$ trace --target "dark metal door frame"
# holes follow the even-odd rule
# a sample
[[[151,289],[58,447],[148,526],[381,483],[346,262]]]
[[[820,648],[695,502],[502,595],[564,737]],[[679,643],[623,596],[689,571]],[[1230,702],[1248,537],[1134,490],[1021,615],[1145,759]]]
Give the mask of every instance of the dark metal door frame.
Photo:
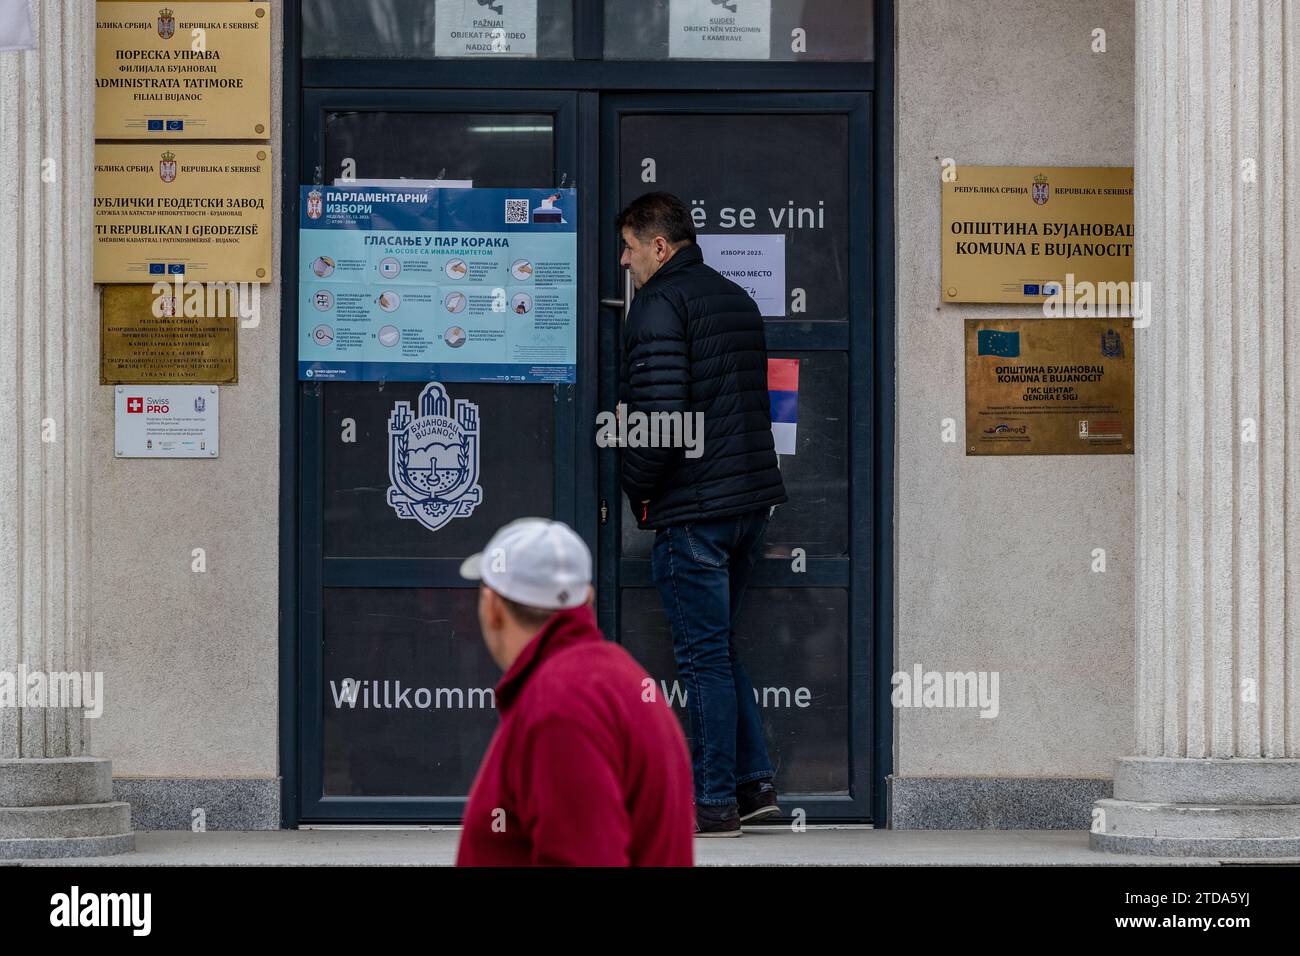
[[[465,798],[444,796],[323,796],[323,621],[321,608],[325,588],[473,588],[459,576],[459,558],[330,558],[323,553],[322,487],[323,439],[326,429],[320,382],[296,383],[300,396],[300,579],[298,680],[301,785],[299,819],[312,822],[411,821],[457,820],[463,815]],[[557,183],[566,170],[571,180],[577,169],[577,97],[575,93],[527,91],[401,90],[306,90],[304,96],[300,177],[304,183],[331,182],[333,173],[322,169],[326,153],[325,120],[333,112],[518,113],[549,114],[554,123],[554,177]],[[554,514],[572,525],[582,496],[577,476],[577,397],[593,373],[579,365],[577,384],[553,384],[555,400]],[[580,338],[591,325],[591,298],[580,299],[578,321]],[[579,229],[587,228],[587,222],[580,196]],[[296,258],[297,235],[294,229],[292,239]],[[286,228],[285,246],[292,240]]]
[[[577,448],[579,423],[594,422],[599,400],[594,371],[599,367],[596,334],[598,289],[617,296],[603,271],[614,268],[601,259],[604,206],[595,191],[600,157],[602,94],[637,91],[696,93],[691,99],[726,95],[807,93],[871,95],[862,155],[873,171],[867,181],[868,202],[854,227],[874,237],[869,254],[870,287],[854,294],[856,316],[863,295],[873,321],[853,333],[855,425],[870,429],[870,442],[855,432],[853,513],[869,524],[869,534],[855,524],[852,554],[871,557],[856,564],[851,587],[870,602],[852,605],[853,620],[865,619],[873,637],[864,647],[853,643],[852,678],[871,688],[870,714],[854,714],[850,753],[864,761],[871,812],[860,815],[882,825],[886,820],[886,781],[892,767],[892,713],[889,700],[893,637],[894,223],[893,218],[894,0],[875,0],[875,61],[866,63],[664,62],[603,61],[603,0],[575,0],[573,61],[302,60],[300,27],[301,0],[284,0],[281,307],[280,562],[279,738],[283,826],[293,828],[304,820],[303,808],[329,809],[322,801],[307,799],[321,779],[307,772],[313,757],[305,753],[300,699],[307,645],[320,646],[320,615],[301,612],[328,579],[319,559],[319,518],[313,531],[301,518],[320,503],[319,442],[307,441],[307,429],[320,436],[320,404],[296,378],[298,184],[313,182],[323,109],[429,109],[464,113],[467,103],[484,110],[497,98],[501,112],[532,111],[548,96],[556,112],[556,163],[575,170],[580,197],[579,250],[580,263],[579,381],[565,433],[557,431],[557,447]],[[598,490],[596,454],[576,453],[567,468],[575,528],[591,543],[598,533],[596,508],[583,506],[579,489]],[[384,798],[367,805],[365,820],[395,819],[410,815],[411,800]],[[400,586],[430,580],[420,568],[394,569]],[[464,800],[446,798],[436,803],[437,817],[457,817]],[[846,816],[844,805],[819,807],[804,800],[812,815]],[[557,497],[564,494],[565,479],[557,470]],[[777,331],[771,346],[786,347]],[[606,488],[610,475],[601,473],[599,488]],[[858,460],[858,446],[866,447],[865,463]],[[452,90],[456,104],[439,99]]]
[[[640,114],[838,114],[848,119],[849,220],[850,224],[848,321],[842,323],[768,317],[765,322],[768,351],[842,351],[849,355],[848,421],[865,425],[864,432],[854,431],[850,440],[849,557],[808,557],[806,571],[794,574],[787,559],[760,559],[755,565],[749,587],[831,587],[849,591],[849,660],[845,677],[849,684],[849,795],[785,795],[784,803],[802,808],[810,819],[871,820],[872,758],[870,747],[857,745],[872,738],[872,626],[873,460],[872,330],[875,320],[871,274],[872,173],[870,93],[678,93],[674,94],[613,94],[602,97],[601,142],[601,255],[599,264],[601,297],[616,299],[622,296],[622,272],[617,263],[618,238],[612,224],[619,209],[620,127],[622,116]],[[600,621],[605,634],[621,635],[620,608],[623,587],[653,587],[649,560],[621,558],[621,500],[616,449],[599,451],[600,497],[610,503],[611,520],[600,529],[601,552],[609,557],[599,562]],[[618,393],[621,315],[606,305],[600,319],[601,408],[614,408]]]

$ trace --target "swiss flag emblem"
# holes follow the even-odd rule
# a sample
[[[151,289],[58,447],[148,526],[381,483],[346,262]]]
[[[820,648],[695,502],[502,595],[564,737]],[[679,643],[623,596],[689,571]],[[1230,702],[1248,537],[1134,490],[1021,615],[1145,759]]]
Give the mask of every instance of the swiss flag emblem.
[[[127,413],[143,413],[143,399],[140,397],[127,397]]]

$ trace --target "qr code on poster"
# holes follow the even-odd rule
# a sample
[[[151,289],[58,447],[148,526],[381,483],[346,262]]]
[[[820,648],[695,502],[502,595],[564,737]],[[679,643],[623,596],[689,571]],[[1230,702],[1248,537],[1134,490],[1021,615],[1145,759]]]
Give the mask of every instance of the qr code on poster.
[[[527,224],[529,220],[529,201],[525,199],[505,199],[505,224]]]

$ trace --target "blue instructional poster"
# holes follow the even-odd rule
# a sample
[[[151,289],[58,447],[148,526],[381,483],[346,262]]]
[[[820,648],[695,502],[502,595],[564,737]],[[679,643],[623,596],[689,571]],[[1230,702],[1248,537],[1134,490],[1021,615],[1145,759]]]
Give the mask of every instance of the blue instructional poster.
[[[577,287],[577,197],[574,189],[440,188],[344,185],[301,187],[298,376],[300,380],[491,382],[574,382],[576,366]]]

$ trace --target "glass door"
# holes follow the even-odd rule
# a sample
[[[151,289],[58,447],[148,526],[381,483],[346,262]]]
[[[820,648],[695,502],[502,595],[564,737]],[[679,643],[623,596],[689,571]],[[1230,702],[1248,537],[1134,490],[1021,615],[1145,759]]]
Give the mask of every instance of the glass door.
[[[677,193],[692,208],[711,263],[726,249],[758,247],[774,273],[752,291],[762,298],[770,357],[798,363],[794,452],[779,457],[791,501],[777,510],[746,598],[739,641],[756,688],[786,810],[802,809],[809,820],[867,820],[871,817],[873,450],[873,273],[869,93],[633,95],[535,91],[347,90],[305,89],[301,183],[409,179],[470,182],[475,186],[579,186],[579,380],[573,385],[446,383],[449,399],[470,401],[479,408],[481,505],[435,532],[399,517],[388,503],[388,421],[398,403],[417,404],[424,382],[297,382],[299,475],[298,810],[302,822],[455,822],[498,718],[492,690],[500,676],[478,638],[475,589],[458,577],[458,564],[503,523],[526,514],[558,517],[580,530],[597,556],[601,627],[642,661],[686,723],[666,622],[649,574],[650,533],[638,532],[619,490],[617,451],[595,449],[595,412],[615,405],[624,287],[613,217],[632,197],[657,188]],[[296,255],[296,230],[286,229],[288,255]]]
[[[576,478],[576,397],[589,373],[580,365],[577,384],[444,383],[448,399],[477,405],[481,501],[471,514],[431,531],[417,521],[403,520],[388,500],[389,418],[401,402],[417,409],[424,382],[298,382],[302,484],[299,515],[300,579],[300,817],[305,822],[456,822],[497,720],[493,688],[500,675],[478,636],[476,587],[458,577],[460,560],[481,548],[495,528],[515,518],[536,515],[573,522],[581,495]],[[570,187],[576,177],[576,95],[569,93],[450,91],[307,91],[305,95],[302,183],[420,180],[488,187]],[[588,325],[585,305],[579,315],[580,341]]]
[[[873,492],[871,147],[868,94],[697,94],[682,95],[614,95],[601,98],[600,407],[612,410],[616,402],[626,277],[618,265],[621,243],[612,225],[618,210],[642,193],[660,189],[677,194],[691,210],[706,260],[750,289],[764,311],[769,358],[787,360],[783,390],[798,381],[793,453],[778,456],[790,502],[777,508],[742,608],[737,643],[757,693],[784,810],[803,809],[808,820],[871,818],[872,540]],[[689,729],[681,688],[677,683],[669,630],[649,569],[653,532],[639,531],[619,487],[617,450],[599,452],[602,509],[600,620],[646,667]],[[738,255],[761,269],[737,269]]]

